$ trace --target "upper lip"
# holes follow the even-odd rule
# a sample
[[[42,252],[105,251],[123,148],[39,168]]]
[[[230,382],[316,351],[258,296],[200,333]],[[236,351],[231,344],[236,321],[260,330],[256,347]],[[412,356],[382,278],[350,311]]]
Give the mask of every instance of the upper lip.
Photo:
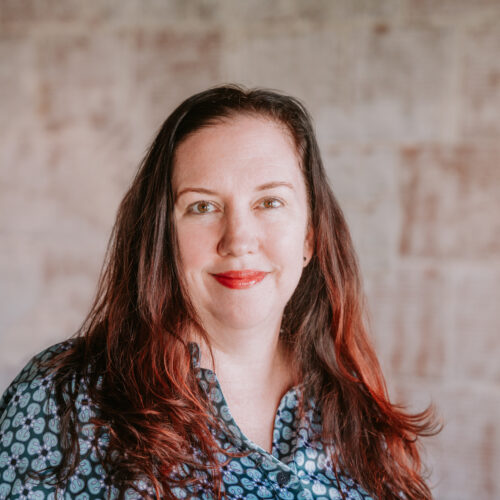
[[[230,270],[225,272],[217,273],[212,273],[216,276],[222,276],[227,278],[240,279],[251,278],[257,276],[255,275],[267,274],[267,271],[251,270]]]

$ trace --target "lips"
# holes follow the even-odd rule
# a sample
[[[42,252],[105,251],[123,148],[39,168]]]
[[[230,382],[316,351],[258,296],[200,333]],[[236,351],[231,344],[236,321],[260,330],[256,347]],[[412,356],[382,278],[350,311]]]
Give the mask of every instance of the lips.
[[[245,289],[250,288],[264,279],[268,273],[268,272],[250,270],[241,270],[239,271],[228,271],[223,273],[213,274],[211,275],[222,285],[232,289]]]

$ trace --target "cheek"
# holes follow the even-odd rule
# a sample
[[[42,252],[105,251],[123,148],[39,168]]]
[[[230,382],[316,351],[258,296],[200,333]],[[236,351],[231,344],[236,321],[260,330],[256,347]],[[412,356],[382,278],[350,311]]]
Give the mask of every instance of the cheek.
[[[304,245],[305,237],[303,227],[290,222],[287,224],[282,224],[269,231],[267,235],[267,246],[270,252],[281,262],[283,266],[297,266],[302,267],[302,262],[304,250]]]
[[[211,254],[212,238],[209,232],[205,231],[199,227],[195,228],[187,227],[178,227],[177,231],[181,261],[182,267],[187,274],[191,270],[195,270],[201,268],[208,260]]]

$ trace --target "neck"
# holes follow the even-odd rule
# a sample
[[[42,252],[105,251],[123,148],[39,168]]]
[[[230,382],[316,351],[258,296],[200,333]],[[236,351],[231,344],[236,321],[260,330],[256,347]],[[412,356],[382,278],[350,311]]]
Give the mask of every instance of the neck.
[[[212,369],[215,373],[233,418],[242,431],[249,439],[270,452],[272,448],[272,438],[277,408],[282,397],[295,382],[292,369],[294,363],[290,363],[286,352],[279,338],[280,321],[272,328],[258,328],[241,330],[211,329],[206,328],[213,355],[213,363],[208,346],[200,336],[194,338],[199,343],[201,353],[200,364],[202,368]]]
[[[292,373],[288,355],[279,338],[279,334],[281,321],[267,328],[260,326],[250,329],[232,329],[219,327],[207,329],[208,337],[213,355],[213,362],[207,342],[199,335],[192,336],[200,347],[200,366],[214,371],[220,379],[231,380],[236,384],[242,383],[259,385],[278,379],[282,380],[284,385],[292,385]]]

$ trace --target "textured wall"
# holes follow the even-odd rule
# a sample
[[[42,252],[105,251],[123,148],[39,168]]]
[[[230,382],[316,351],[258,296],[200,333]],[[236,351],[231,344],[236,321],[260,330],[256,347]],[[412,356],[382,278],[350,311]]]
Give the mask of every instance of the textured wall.
[[[312,112],[332,184],[345,210],[360,255],[371,312],[375,340],[393,397],[416,410],[435,400],[446,424],[441,436],[427,440],[427,462],[432,466],[436,497],[443,500],[500,499],[500,349],[499,334],[500,274],[500,2],[496,0],[303,0],[191,1],[143,0],[0,0],[0,389],[4,388],[27,359],[40,349],[75,332],[89,306],[117,206],[156,128],[181,99],[212,84],[232,81],[281,89],[302,99]]]

